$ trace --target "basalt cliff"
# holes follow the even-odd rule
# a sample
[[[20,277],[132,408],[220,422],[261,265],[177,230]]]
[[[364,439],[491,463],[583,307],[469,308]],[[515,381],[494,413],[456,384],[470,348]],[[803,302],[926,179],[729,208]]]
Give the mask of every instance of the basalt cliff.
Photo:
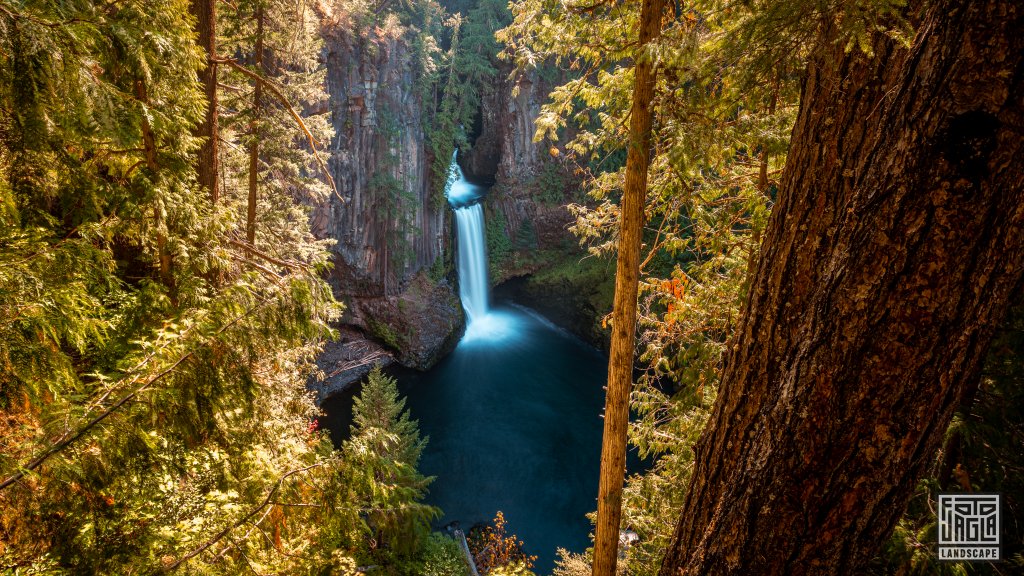
[[[313,210],[314,233],[335,241],[331,284],[346,307],[342,340],[327,347],[325,372],[349,379],[360,377],[371,365],[363,360],[387,363],[393,358],[410,367],[427,368],[454,344],[463,322],[449,263],[451,258],[451,217],[440,191],[432,189],[423,125],[426,109],[417,90],[420,80],[412,37],[399,27],[390,30],[342,22],[325,24],[324,33],[330,118],[336,132],[330,146],[328,166],[339,193]],[[330,389],[346,385],[345,381],[328,382]]]

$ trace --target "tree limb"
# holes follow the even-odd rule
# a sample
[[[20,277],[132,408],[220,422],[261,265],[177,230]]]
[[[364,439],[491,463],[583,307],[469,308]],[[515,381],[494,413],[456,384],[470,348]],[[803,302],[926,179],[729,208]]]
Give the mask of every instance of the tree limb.
[[[332,190],[339,200],[345,201],[338,191],[335,183],[320,155],[318,143],[298,113],[290,103],[287,98],[271,80],[246,68],[233,59],[229,58],[210,58],[211,62],[225,64],[260,83],[270,91],[285,107],[305,135],[321,170]]]
[[[251,510],[244,516],[212,537],[198,548],[187,554],[163,570],[167,573],[174,570],[184,563],[205,551],[260,512],[265,507],[270,503],[284,481],[291,476],[318,467],[322,466],[330,462],[329,460],[321,462],[302,468],[292,470],[280,477],[264,499],[258,506]]]
[[[227,239],[228,243],[247,251],[271,263],[291,269],[303,270],[306,268],[302,264],[278,259],[257,249],[249,243],[229,238]]]
[[[194,355],[195,351],[189,351],[169,366],[155,375],[138,388],[127,394],[76,431],[74,434],[68,435],[45,450],[39,455],[21,467],[13,474],[0,482],[0,492],[15,483],[40,466],[53,455],[63,450],[83,437],[93,428],[102,422],[112,414],[158,381],[172,372],[181,364]],[[268,298],[260,301],[258,305],[246,311],[216,331],[214,336],[218,335],[235,325],[270,300]]]

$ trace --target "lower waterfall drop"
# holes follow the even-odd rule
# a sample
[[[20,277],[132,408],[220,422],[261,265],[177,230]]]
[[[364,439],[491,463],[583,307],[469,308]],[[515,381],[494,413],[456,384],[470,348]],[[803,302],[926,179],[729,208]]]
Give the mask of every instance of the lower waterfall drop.
[[[470,324],[485,317],[488,312],[488,266],[484,233],[483,214],[482,206],[478,203],[455,209],[458,238],[458,269],[460,285],[460,298]]]

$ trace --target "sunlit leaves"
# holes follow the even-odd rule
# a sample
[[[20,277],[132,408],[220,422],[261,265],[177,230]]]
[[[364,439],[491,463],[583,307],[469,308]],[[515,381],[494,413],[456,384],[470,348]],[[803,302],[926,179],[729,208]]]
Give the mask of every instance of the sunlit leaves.
[[[713,1],[671,7],[662,22],[662,37],[641,53],[635,52],[639,3],[576,4],[537,0],[513,3],[514,23],[499,33],[511,58],[524,69],[551,61],[571,72],[571,79],[553,90],[539,115],[535,139],[559,143],[584,177],[591,202],[568,206],[577,219],[571,229],[592,254],[611,254],[617,249],[618,209],[633,87],[633,63],[642,57],[655,61],[659,75],[654,99],[655,119],[648,183],[644,258],[639,302],[640,360],[646,373],[635,386],[632,400],[637,419],[631,430],[631,441],[656,462],[650,473],[630,479],[625,493],[624,524],[639,532],[640,542],[629,553],[629,570],[638,574],[655,573],[661,548],[667,542],[693,456],[691,450],[715,395],[722,355],[741,301],[747,270],[769,210],[774,179],[783,162],[797,97],[799,61],[809,47],[782,26],[760,47],[769,21],[761,8]],[[802,5],[788,12],[785,22],[801,22]]]
[[[203,61],[194,41],[187,1],[166,2],[0,2],[0,321],[0,481],[24,474],[0,494],[0,565],[44,567],[84,573],[141,573],[172,564],[206,542],[209,546],[191,561],[208,573],[235,572],[246,562],[286,562],[298,573],[336,542],[357,523],[354,514],[325,504],[340,494],[337,457],[321,434],[309,429],[317,410],[305,385],[313,356],[340,309],[319,274],[328,262],[324,244],[312,241],[299,193],[266,198],[272,237],[257,254],[236,245],[237,223],[227,202],[216,209],[194,179],[195,126],[205,106],[195,75]],[[218,541],[215,534],[251,518],[242,535]],[[259,504],[272,492],[282,504]],[[264,532],[277,535],[268,547]]]
[[[344,452],[353,465],[348,478],[356,495],[356,502],[366,513],[367,536],[392,548],[400,555],[407,556],[413,552],[429,531],[429,522],[439,516],[439,509],[421,503],[433,478],[422,476],[416,468],[427,438],[420,438],[417,421],[411,420],[404,406],[406,401],[399,397],[395,380],[382,374],[378,365],[371,371],[353,407],[353,423],[351,438],[344,444]]]

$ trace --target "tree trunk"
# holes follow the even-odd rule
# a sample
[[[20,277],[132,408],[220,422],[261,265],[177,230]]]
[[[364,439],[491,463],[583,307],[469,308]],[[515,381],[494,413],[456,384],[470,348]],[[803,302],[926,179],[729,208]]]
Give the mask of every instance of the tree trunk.
[[[213,203],[217,202],[219,198],[218,125],[218,104],[216,60],[216,0],[191,0],[190,11],[196,19],[196,29],[198,36],[198,43],[204,52],[207,59],[207,65],[199,74],[199,80],[203,84],[207,105],[204,121],[196,127],[195,136],[203,138],[204,142],[198,152],[197,173],[200,185],[208,189]]]
[[[163,207],[158,203],[153,206],[154,227],[157,244],[157,252],[160,278],[163,284],[169,289],[172,301],[176,301],[172,269],[172,259],[168,249],[168,241]],[[147,115],[143,115],[141,123],[143,142],[143,149],[146,165],[155,178],[159,170],[159,165],[157,159],[157,149],[156,138]],[[145,106],[149,106],[148,92],[145,82],[137,79],[134,84],[136,99]]]
[[[663,562],[661,575],[850,574],[876,553],[902,513],[916,483],[938,447],[951,416],[978,373],[991,336],[1024,272],[1024,34],[1024,7],[1014,0],[937,1],[929,4],[911,49],[878,35],[872,57],[843,50],[828,31],[807,72],[790,153],[744,312],[725,362],[719,396],[696,450],[695,467],[676,531]]]
[[[633,372],[640,256],[646,191],[651,142],[652,106],[656,72],[653,56],[644,53],[645,48],[660,32],[665,0],[643,0],[641,12],[640,46],[636,61],[634,90],[630,122],[630,136],[621,209],[617,266],[603,435],[593,569],[593,576],[613,576],[616,570],[629,412],[628,404]]]
[[[259,129],[262,106],[262,98],[263,82],[254,80],[253,113],[249,153],[248,196],[247,203],[246,236],[247,241],[250,246],[255,246],[255,225],[257,201],[259,168]],[[255,53],[254,64],[263,77],[267,77],[264,65],[264,8],[260,4],[255,13],[256,23]]]

